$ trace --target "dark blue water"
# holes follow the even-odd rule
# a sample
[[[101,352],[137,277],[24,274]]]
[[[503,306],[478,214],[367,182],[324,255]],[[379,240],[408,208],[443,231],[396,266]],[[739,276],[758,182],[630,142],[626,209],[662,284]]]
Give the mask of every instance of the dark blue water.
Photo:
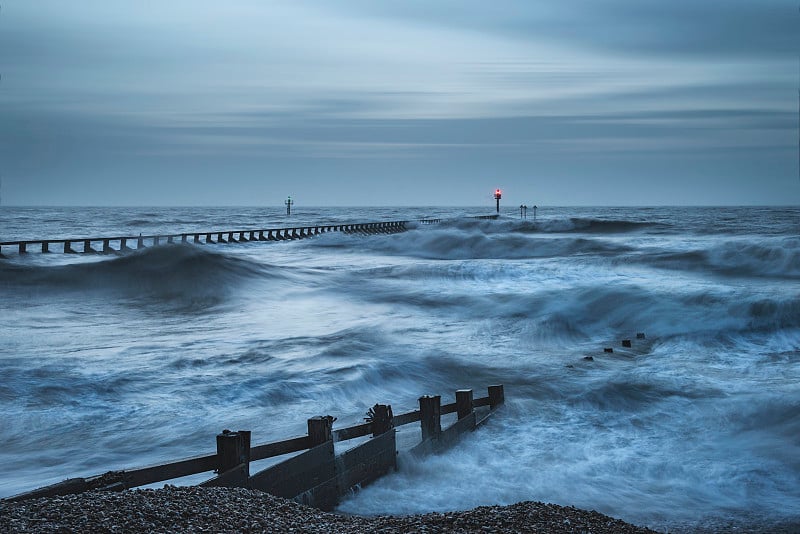
[[[441,217],[443,224],[415,226],[403,234],[362,236],[333,233],[302,241],[210,246],[170,246],[117,257],[30,254],[21,258],[6,247],[0,265],[0,446],[0,497],[72,477],[214,451],[214,435],[223,428],[251,429],[256,443],[304,434],[306,418],[327,413],[338,417],[335,427],[359,422],[374,402],[391,403],[396,414],[413,409],[421,394],[441,394],[448,403],[455,389],[472,387],[482,396],[488,384],[505,383],[507,403],[502,415],[448,453],[415,464],[401,455],[401,469],[341,504],[343,513],[400,514],[537,500],[589,508],[652,527],[676,531],[704,527],[767,525],[800,517],[800,208],[540,208],[536,222],[509,209],[497,222],[466,218],[486,211],[466,208],[298,209],[290,220],[279,210],[236,208],[4,208],[0,208],[0,240],[168,233]],[[620,351],[619,342],[641,331],[648,337],[635,355]],[[415,439],[411,425],[400,434],[401,442]]]

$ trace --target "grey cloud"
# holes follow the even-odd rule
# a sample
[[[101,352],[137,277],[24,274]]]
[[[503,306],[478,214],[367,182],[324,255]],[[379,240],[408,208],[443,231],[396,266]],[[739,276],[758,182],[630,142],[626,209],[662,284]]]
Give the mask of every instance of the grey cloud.
[[[797,52],[798,5],[787,0],[672,0],[668,2],[660,0],[575,0],[568,2],[532,2],[512,0],[489,2],[478,0],[431,2],[420,0],[400,2],[372,2],[368,0],[354,0],[348,3],[354,11],[368,15],[411,20],[421,24],[447,26],[533,39],[549,38],[587,47],[634,55],[655,54],[669,56],[795,57]]]

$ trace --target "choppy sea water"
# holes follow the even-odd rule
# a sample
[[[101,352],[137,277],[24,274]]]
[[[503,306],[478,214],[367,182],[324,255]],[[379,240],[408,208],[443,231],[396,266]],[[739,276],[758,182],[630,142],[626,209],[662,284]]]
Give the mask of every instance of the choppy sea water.
[[[416,462],[400,455],[400,470],[357,493],[339,506],[342,513],[404,514],[537,500],[592,509],[660,530],[724,529],[800,522],[800,208],[540,208],[536,222],[509,209],[495,222],[467,218],[491,212],[480,208],[297,209],[290,219],[275,208],[0,208],[0,241],[276,227],[442,217],[441,225],[413,225],[403,234],[362,236],[333,233],[299,241],[202,246],[161,246],[121,256],[15,254],[4,246],[0,266],[0,498],[66,478],[214,452],[214,435],[224,428],[252,430],[256,444],[303,434],[308,416],[336,415],[335,427],[359,423],[372,403],[390,403],[396,414],[414,409],[420,394],[440,394],[451,403],[454,389],[471,388],[482,397],[488,384],[505,384],[506,406],[491,422],[447,453]],[[644,332],[647,350],[634,357],[601,350]]]

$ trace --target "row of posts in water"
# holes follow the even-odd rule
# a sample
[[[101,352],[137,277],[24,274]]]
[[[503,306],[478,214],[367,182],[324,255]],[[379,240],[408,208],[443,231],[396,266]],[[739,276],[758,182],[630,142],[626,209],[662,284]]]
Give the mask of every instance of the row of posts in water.
[[[20,255],[38,251],[43,253],[58,252],[57,247],[61,245],[63,253],[102,253],[109,254],[126,252],[163,244],[182,243],[206,244],[229,243],[242,243],[254,241],[278,241],[302,239],[330,232],[366,234],[388,234],[406,231],[407,220],[378,222],[314,226],[291,228],[189,233],[162,235],[107,237],[48,240],[32,240],[0,242],[0,256],[4,247],[15,247]],[[439,222],[437,218],[418,221],[422,223]],[[101,243],[102,248],[96,250],[92,243]],[[112,244],[117,244],[117,248],[113,248]]]

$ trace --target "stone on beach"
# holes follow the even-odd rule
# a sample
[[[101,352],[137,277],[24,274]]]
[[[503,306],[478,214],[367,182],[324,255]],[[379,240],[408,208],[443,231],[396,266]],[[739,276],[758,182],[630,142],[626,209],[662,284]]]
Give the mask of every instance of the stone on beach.
[[[380,532],[447,532],[594,533],[649,533],[654,532],[595,512],[535,502],[523,502],[508,506],[485,506],[466,511],[438,513],[410,516],[378,516],[372,517],[350,516],[328,513],[258,491],[237,488],[165,487],[161,489],[134,490],[117,493],[93,492],[20,502],[0,504],[0,532],[293,532],[304,533],[327,532],[367,533]]]

